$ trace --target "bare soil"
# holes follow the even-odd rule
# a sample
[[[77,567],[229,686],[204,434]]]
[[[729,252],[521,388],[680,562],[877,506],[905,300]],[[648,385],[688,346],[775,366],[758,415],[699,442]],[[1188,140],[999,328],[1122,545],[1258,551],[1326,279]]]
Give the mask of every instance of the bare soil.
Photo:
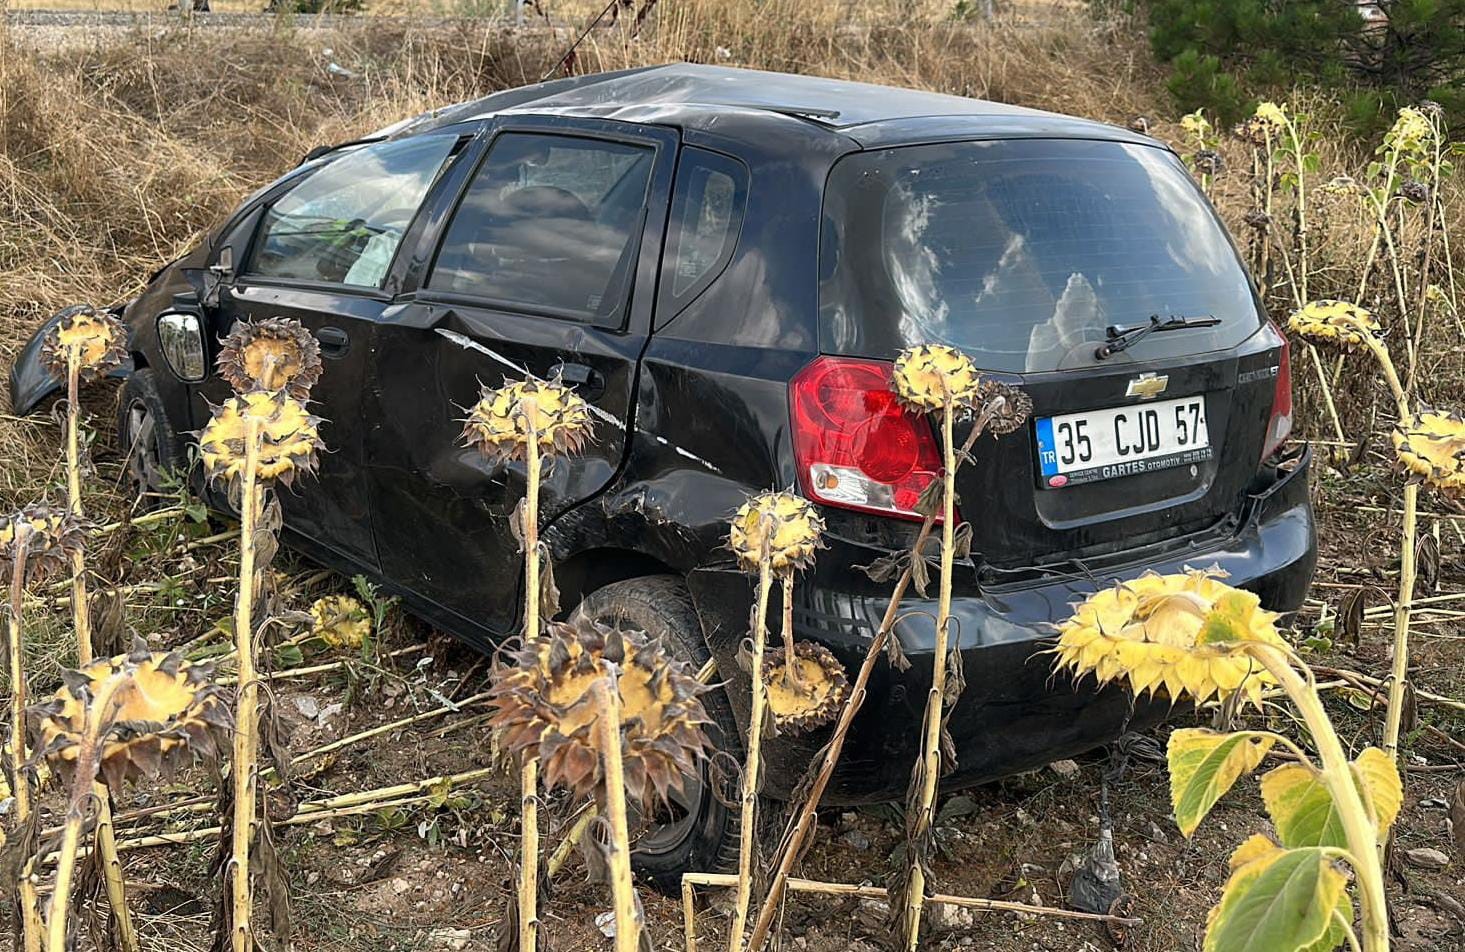
[[[512,896],[518,813],[516,778],[499,773],[422,801],[281,828],[279,840],[294,894],[294,947],[301,950],[496,949],[497,927]],[[1101,777],[1114,761],[1100,752],[944,798],[937,830],[936,884],[943,892],[1063,906],[1070,878],[1098,838]],[[1165,726],[1140,743],[1109,791],[1116,852],[1141,925],[1130,930],[1124,948],[1153,952],[1199,949],[1207,909],[1215,902],[1226,874],[1225,858],[1246,836],[1268,829],[1254,778],[1241,781],[1188,842],[1174,829],[1164,766],[1145,755],[1164,749]],[[349,656],[343,669],[274,683],[277,719],[288,748],[298,755],[334,740],[473,697],[486,688],[484,659],[394,610],[382,654],[420,647],[380,663]],[[1409,741],[1406,802],[1398,824],[1390,891],[1396,922],[1396,949],[1465,950],[1465,861],[1448,830],[1446,803],[1465,776],[1461,713],[1425,704]],[[494,763],[479,701],[458,710],[345,748],[297,767],[289,800],[310,800],[475,770]],[[130,852],[127,863],[149,949],[206,949],[208,913],[216,892],[209,871],[213,840]],[[800,875],[835,882],[880,884],[902,847],[898,807],[877,805],[828,812]],[[1117,948],[1104,928],[1090,923],[943,909],[933,913],[932,948],[1019,951]],[[882,948],[884,908],[877,902],[801,895],[787,903],[782,930],[784,947],[815,952]],[[547,892],[544,933],[549,947],[561,951],[608,947],[596,921],[610,909],[606,887],[585,881],[584,867],[574,854]],[[1368,515],[1328,506],[1323,537],[1328,566],[1319,577],[1319,593],[1346,577],[1385,583],[1392,559],[1382,543],[1368,559],[1344,541],[1370,533]],[[1418,644],[1418,684],[1425,690],[1458,698],[1462,681],[1460,628],[1425,623]],[[184,814],[128,825],[125,812],[189,797],[208,787],[202,775],[189,774],[171,786],[128,791],[117,805],[123,824],[135,831],[178,833],[214,822],[210,814]],[[353,590],[348,581],[286,558],[282,558],[282,597],[296,609],[322,593]],[[645,889],[642,893],[655,949],[683,948],[680,902]],[[1367,627],[1357,650],[1316,656],[1317,662],[1379,675],[1386,670],[1386,630]],[[1373,741],[1381,721],[1329,692],[1330,709],[1355,749]],[[707,948],[722,945],[727,897],[712,889],[702,893],[697,929]],[[547,851],[560,844],[575,807],[556,796],[544,824]],[[1420,846],[1442,850],[1452,861],[1442,870],[1419,868],[1402,858]],[[207,600],[210,586],[187,583],[172,597],[182,603]],[[1444,591],[1465,589],[1457,564],[1439,580]],[[221,550],[212,566],[227,571],[230,556]],[[338,656],[311,656],[302,662],[315,665]],[[1286,715],[1279,709],[1268,716],[1284,727]],[[1170,726],[1197,722],[1185,714]]]

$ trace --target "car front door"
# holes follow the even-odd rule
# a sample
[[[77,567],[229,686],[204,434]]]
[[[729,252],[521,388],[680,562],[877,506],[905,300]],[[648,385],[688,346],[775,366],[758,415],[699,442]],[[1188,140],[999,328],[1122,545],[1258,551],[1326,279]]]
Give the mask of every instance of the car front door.
[[[678,139],[674,130],[615,122],[526,116],[498,120],[487,149],[463,192],[429,213],[419,258],[408,270],[403,303],[379,325],[372,390],[378,406],[365,442],[375,533],[384,578],[457,617],[457,630],[489,638],[513,630],[519,611],[522,560],[509,518],[525,492],[524,464],[494,465],[462,441],[463,420],[482,389],[521,379],[561,377],[592,405],[595,437],[581,453],[548,466],[541,499],[545,522],[606,487],[620,466],[632,417],[638,360],[646,341]]]
[[[297,320],[319,340],[324,370],[310,397],[310,411],[324,419],[320,432],[326,449],[320,456],[317,477],[300,480],[278,492],[286,528],[330,553],[370,570],[378,565],[370,524],[370,507],[361,473],[363,458],[363,393],[374,327],[390,304],[393,291],[388,280],[397,247],[444,168],[466,140],[445,134],[375,144],[350,151],[308,174],[261,210],[236,278],[220,292],[216,332],[224,335],[238,321],[283,317]],[[226,383],[211,376],[200,390],[215,404],[230,395]]]

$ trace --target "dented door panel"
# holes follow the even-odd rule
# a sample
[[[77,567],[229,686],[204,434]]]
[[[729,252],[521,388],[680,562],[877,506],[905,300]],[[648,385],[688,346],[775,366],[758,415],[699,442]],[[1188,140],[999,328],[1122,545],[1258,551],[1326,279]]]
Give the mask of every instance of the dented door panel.
[[[591,403],[594,439],[579,453],[548,465],[541,490],[542,522],[547,525],[572,509],[583,522],[594,522],[595,498],[616,478],[628,447],[627,430],[634,427],[638,362],[647,340],[678,139],[674,130],[601,121],[521,116],[494,122],[472,179],[425,214],[421,242],[409,262],[402,300],[379,326],[368,402],[373,423],[367,438],[366,478],[372,490],[374,530],[384,575],[485,638],[502,635],[514,629],[521,607],[522,556],[510,520],[524,495],[526,470],[523,463],[491,464],[462,442],[463,421],[483,386],[495,387],[531,376],[545,380],[560,376]],[[507,135],[623,144],[651,151],[650,171],[626,266],[628,296],[618,318],[577,320],[553,310],[489,299],[496,276],[489,271],[480,286],[443,287],[431,278],[445,246],[452,244],[454,218],[468,207],[478,176],[495,182],[496,193],[512,199],[517,182],[543,168],[542,161],[509,175],[496,166],[495,147]],[[526,214],[561,217],[579,207],[565,187],[518,186],[541,202]],[[501,261],[502,232],[485,229],[480,242],[487,260]],[[472,211],[492,223],[498,208],[481,197]],[[475,264],[460,254],[452,266],[462,272]]]
[[[463,423],[482,386],[498,386],[530,376],[549,379],[566,356],[597,371],[606,384],[594,415],[593,438],[582,453],[550,464],[541,487],[541,503],[546,519],[597,492],[609,482],[620,462],[640,340],[482,308],[413,304],[377,329],[379,334],[366,471],[376,505],[375,526],[385,576],[490,630],[510,629],[516,619],[522,561],[509,521],[526,488],[524,463],[491,464],[462,440]]]

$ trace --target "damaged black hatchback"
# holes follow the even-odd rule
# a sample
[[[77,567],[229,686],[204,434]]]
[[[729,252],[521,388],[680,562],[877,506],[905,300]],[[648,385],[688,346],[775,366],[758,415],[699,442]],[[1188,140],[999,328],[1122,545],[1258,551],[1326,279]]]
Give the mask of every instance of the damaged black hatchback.
[[[1123,693],[1055,678],[1039,649],[1070,603],[1119,578],[1217,564],[1276,611],[1299,606],[1316,560],[1305,452],[1285,450],[1292,404],[1286,340],[1266,318],[1230,239],[1176,156],[1158,142],[1123,129],[999,104],[843,82],[702,66],[677,65],[560,80],[445,109],[314,156],[246,201],[195,250],[161,270],[123,312],[133,352],[118,422],[141,484],[186,466],[186,438],[229,388],[209,371],[220,338],[236,320],[290,316],[319,337],[327,368],[313,395],[327,446],[316,487],[282,496],[288,542],[327,565],[373,578],[429,621],[486,649],[517,630],[522,566],[508,520],[523,491],[523,468],[492,468],[460,441],[461,419],[483,381],[560,376],[596,407],[596,439],[582,456],[557,463],[544,490],[545,532],[566,606],[649,629],[699,665],[712,657],[731,684],[708,697],[722,749],[736,751],[747,697],[735,656],[749,616],[750,587],[723,547],[727,516],[754,491],[792,486],[822,507],[829,540],[793,605],[796,633],[857,664],[884,610],[889,591],[856,569],[911,543],[917,499],[939,468],[932,427],[898,408],[887,386],[891,358],[913,342],[947,342],[1034,398],[1033,421],[1014,435],[983,442],[960,478],[960,512],[973,527],[971,556],[958,564],[955,607],[967,686],[950,719],[959,765],[947,786],[969,785],[1077,754],[1156,716]],[[895,632],[915,666],[903,674],[879,668],[827,798],[832,804],[898,798],[910,775],[929,678],[932,605],[917,597]],[[656,820],[637,846],[642,873],[672,884],[683,870],[717,868],[736,847],[733,813],[704,781]],[[771,740],[766,794],[786,797],[825,736]],[[24,413],[50,390],[32,343],[13,372],[13,407]]]

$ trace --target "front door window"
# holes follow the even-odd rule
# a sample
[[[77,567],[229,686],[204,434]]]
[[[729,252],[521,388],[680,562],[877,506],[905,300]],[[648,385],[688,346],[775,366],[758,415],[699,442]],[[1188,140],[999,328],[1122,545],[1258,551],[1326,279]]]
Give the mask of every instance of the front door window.
[[[499,136],[472,182],[449,227],[427,285],[431,291],[467,297],[507,309],[612,326],[620,324],[635,262],[655,152],[650,146],[547,134],[507,133]]]
[[[319,282],[374,288],[381,287],[402,237],[457,140],[453,135],[436,135],[366,146],[341,156],[310,175],[266,210],[246,273],[265,278]]]

